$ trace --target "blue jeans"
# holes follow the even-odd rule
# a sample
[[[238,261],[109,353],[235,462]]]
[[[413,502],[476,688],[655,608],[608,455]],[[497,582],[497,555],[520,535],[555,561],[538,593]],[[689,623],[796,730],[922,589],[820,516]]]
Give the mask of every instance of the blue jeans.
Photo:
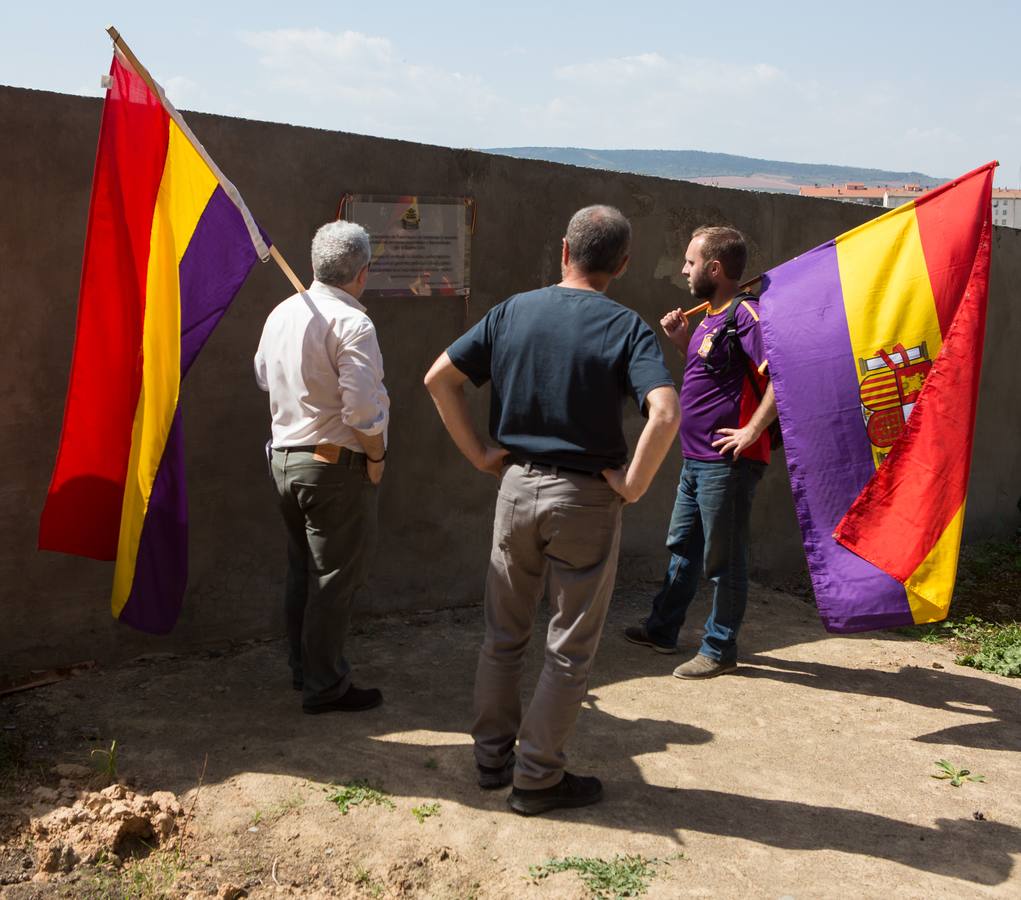
[[[714,584],[713,608],[705,626],[705,634],[699,653],[727,664],[737,660],[736,640],[746,607],[748,586],[748,549],[752,498],[765,467],[761,462],[748,460],[709,462],[685,459],[666,541],[671,557],[663,584],[653,601],[652,611],[645,624],[650,638],[657,644],[674,647],[697,588],[701,572]]]

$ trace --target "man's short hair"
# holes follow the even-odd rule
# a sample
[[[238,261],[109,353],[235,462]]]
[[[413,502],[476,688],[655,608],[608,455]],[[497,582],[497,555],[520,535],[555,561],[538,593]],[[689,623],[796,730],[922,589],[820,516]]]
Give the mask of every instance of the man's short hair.
[[[692,238],[703,237],[702,250],[703,259],[707,262],[717,259],[721,264],[724,272],[729,279],[738,280],[742,277],[747,261],[747,248],[744,236],[738,230],[724,226],[701,226],[692,233]]]
[[[316,232],[311,243],[311,259],[315,278],[322,283],[337,287],[348,285],[371,260],[371,250],[368,232],[358,224],[342,220],[325,223]]]
[[[565,236],[569,249],[571,262],[585,273],[602,273],[615,274],[623,263],[629,251],[631,236],[631,225],[625,216],[616,208],[603,205],[594,205],[579,210],[571,218]]]

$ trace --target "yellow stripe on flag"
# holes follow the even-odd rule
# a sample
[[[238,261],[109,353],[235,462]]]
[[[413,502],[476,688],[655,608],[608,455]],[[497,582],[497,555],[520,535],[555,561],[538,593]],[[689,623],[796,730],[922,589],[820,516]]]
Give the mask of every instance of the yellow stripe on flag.
[[[170,122],[167,155],[153,218],[147,274],[143,337],[143,368],[142,385],[134,419],[111,602],[114,617],[119,616],[130,595],[141,534],[153,485],[177,407],[180,382],[180,295],[178,267],[203,212],[219,182],[174,122]]]
[[[947,616],[955,582],[964,517],[965,503],[963,503],[925,559],[906,581],[905,586],[913,619],[917,625],[944,620]]]
[[[926,343],[930,359],[934,359],[942,345],[942,337],[913,201],[878,220],[867,223],[840,237],[835,242],[842,290],[852,351],[848,364],[855,367],[857,378],[857,359],[876,357],[880,349],[890,353],[896,344],[913,347]],[[899,354],[892,354],[895,362],[900,362]]]

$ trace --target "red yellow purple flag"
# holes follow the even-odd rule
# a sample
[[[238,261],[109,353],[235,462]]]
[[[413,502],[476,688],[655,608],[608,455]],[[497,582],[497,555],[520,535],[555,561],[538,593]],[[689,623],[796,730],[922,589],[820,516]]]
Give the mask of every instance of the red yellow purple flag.
[[[759,309],[775,391],[794,496],[819,611],[828,630],[846,632],[938,621],[947,616],[955,580],[970,466],[987,303],[991,232],[993,162],[767,272]]]
[[[113,616],[147,632],[166,633],[176,622],[187,580],[187,516],[179,394],[182,379],[255,263],[269,255],[268,243],[235,188],[223,176],[157,85],[154,91],[119,51],[115,51],[103,112],[83,262],[76,335],[60,446],[40,525],[39,548],[116,561],[112,598]]]

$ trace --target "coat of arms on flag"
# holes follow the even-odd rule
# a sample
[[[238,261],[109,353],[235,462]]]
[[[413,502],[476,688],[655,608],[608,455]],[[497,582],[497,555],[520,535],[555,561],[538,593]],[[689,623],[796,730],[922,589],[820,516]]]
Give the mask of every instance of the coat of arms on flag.
[[[901,433],[918,397],[932,364],[928,357],[926,345],[923,341],[920,345],[906,349],[902,343],[898,343],[888,352],[881,349],[871,358],[858,360],[860,376],[859,394],[866,430],[873,448],[875,463],[878,468]]]

